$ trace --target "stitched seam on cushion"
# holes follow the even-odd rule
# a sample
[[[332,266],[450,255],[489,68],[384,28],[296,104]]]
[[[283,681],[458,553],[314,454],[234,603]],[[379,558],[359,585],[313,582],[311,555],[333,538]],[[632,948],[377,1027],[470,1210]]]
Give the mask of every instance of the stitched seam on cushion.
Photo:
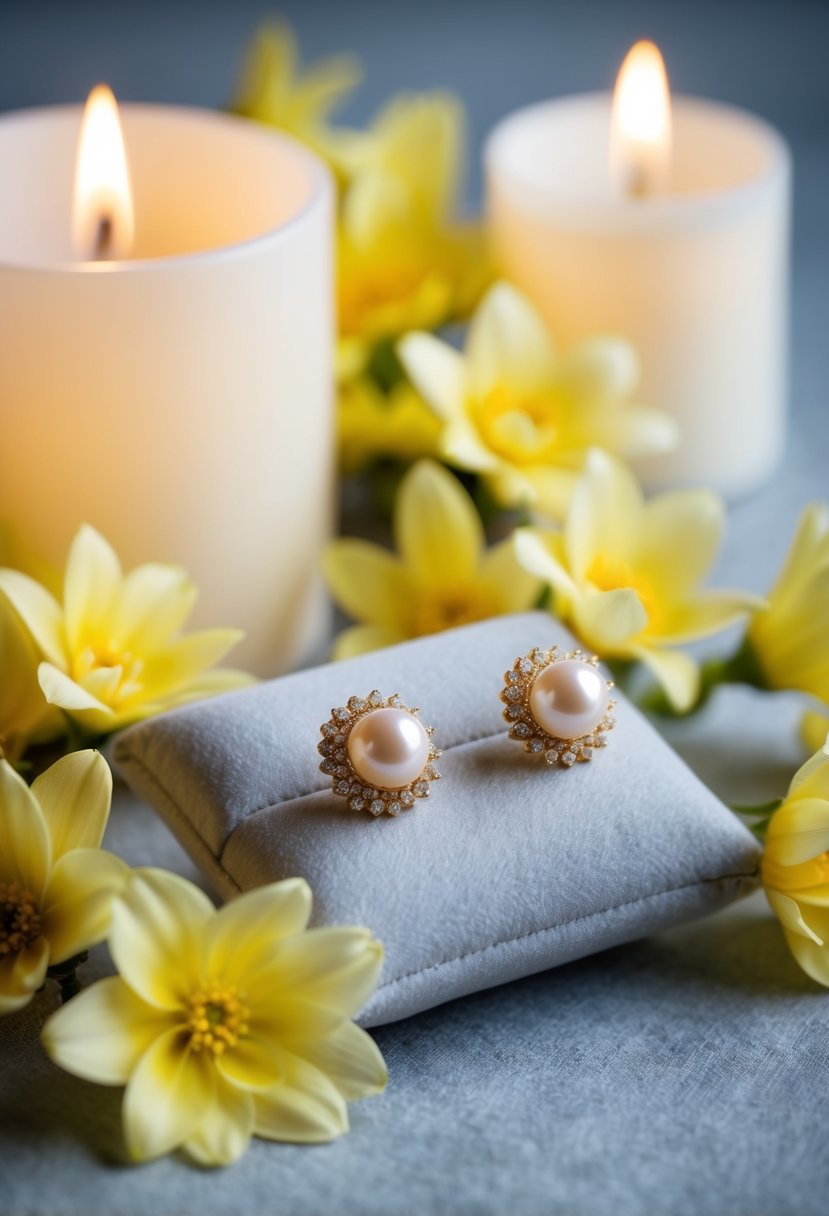
[[[564,929],[572,925],[669,895],[695,888],[743,879],[750,879],[759,877],[759,865],[748,872],[738,872],[713,878],[705,878],[658,891],[559,922],[523,933],[467,952],[449,959],[444,959],[423,968],[417,969],[391,979],[376,989],[375,995],[382,993],[407,980],[475,957],[488,951],[511,945],[538,936]]]

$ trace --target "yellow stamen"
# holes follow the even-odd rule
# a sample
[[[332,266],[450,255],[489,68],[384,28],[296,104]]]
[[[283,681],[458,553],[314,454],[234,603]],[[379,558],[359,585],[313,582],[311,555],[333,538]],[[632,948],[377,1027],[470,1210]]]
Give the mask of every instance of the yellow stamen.
[[[243,1003],[245,994],[234,987],[211,984],[193,993],[189,1001],[189,1016],[185,1027],[190,1033],[189,1045],[195,1051],[209,1051],[216,1057],[236,1045],[239,1039],[248,1033],[249,1008]]]

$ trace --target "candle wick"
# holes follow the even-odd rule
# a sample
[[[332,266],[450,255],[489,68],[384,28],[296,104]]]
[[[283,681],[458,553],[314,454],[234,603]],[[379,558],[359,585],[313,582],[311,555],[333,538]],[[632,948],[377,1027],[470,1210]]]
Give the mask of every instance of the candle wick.
[[[113,255],[113,225],[111,217],[107,215],[99,217],[93,249],[93,259],[97,261],[106,261],[111,259]]]

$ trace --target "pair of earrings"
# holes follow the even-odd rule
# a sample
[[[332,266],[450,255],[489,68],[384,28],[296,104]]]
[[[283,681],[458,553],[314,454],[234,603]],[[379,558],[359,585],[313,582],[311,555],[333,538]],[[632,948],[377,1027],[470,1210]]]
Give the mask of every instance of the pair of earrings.
[[[386,698],[376,689],[366,697],[351,696],[346,706],[333,709],[331,717],[321,728],[321,771],[332,776],[334,794],[348,799],[352,810],[396,816],[415,805],[417,799],[429,797],[431,783],[440,777],[434,763],[442,753],[433,743],[434,727],[421,724],[418,708],[409,708],[397,694]],[[597,657],[586,658],[581,651],[563,652],[556,647],[546,650],[537,648],[517,660],[505,674],[501,696],[510,737],[524,744],[525,752],[543,757],[548,764],[568,768],[591,759],[596,748],[604,747],[615,720],[612,715],[615,704],[608,696],[613,684],[600,674]]]

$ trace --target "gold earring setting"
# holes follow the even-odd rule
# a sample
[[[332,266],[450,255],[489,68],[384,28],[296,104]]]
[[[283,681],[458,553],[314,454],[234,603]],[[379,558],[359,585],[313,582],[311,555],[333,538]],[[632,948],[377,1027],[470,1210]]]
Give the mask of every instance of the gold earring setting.
[[[334,708],[330,719],[321,726],[322,739],[317,748],[323,758],[319,769],[331,776],[334,794],[348,799],[349,805],[355,811],[365,810],[376,817],[384,813],[393,816],[413,807],[417,799],[429,797],[430,783],[441,776],[433,763],[442,753],[431,742],[435,728],[424,726],[418,718],[419,709],[407,707],[398,694],[386,698],[376,689],[366,697],[351,696],[346,706]]]
[[[555,646],[548,650],[537,648],[515,661],[513,668],[505,673],[505,686],[499,696],[506,706],[503,716],[510,725],[509,736],[521,742],[529,754],[543,755],[547,763],[568,768],[576,763],[590,761],[596,749],[606,746],[608,733],[616,723],[612,713],[616,703],[608,695],[614,683],[605,680],[598,668],[598,658],[585,656],[580,650],[564,652]]]

